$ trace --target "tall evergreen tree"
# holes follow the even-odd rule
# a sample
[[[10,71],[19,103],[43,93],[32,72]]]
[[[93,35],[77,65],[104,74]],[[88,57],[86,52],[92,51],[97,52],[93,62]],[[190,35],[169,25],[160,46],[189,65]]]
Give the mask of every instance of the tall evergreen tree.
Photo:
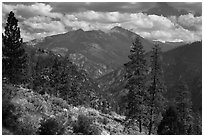
[[[130,55],[128,56],[130,60],[129,62],[125,64],[126,72],[127,72],[126,76],[127,80],[127,84],[126,84],[125,88],[129,90],[129,92],[127,96],[128,104],[128,108],[127,119],[137,120],[139,123],[139,129],[141,133],[142,131],[142,120],[145,116],[144,113],[146,108],[145,107],[145,83],[147,70],[146,67],[146,61],[144,57],[145,50],[144,52],[143,47],[139,37],[137,37],[133,43],[130,51]]]
[[[152,132],[153,127],[156,127],[156,124],[158,124],[158,119],[157,119],[161,113],[164,109],[165,99],[163,95],[166,89],[163,82],[163,74],[161,66],[161,58],[160,53],[161,55],[161,50],[159,46],[160,45],[155,44],[153,48],[153,54],[151,57],[151,66],[150,79],[149,96],[149,103],[148,101],[149,107],[149,134],[153,133]]]
[[[3,57],[2,61],[3,69],[2,67],[3,72],[3,76],[7,77],[10,81],[10,82],[15,83],[21,81],[23,77],[24,74],[25,76],[24,69],[26,65],[26,56],[25,51],[22,44],[22,39],[20,35],[20,29],[18,26],[18,21],[15,17],[13,12],[11,11],[9,14],[5,28],[5,30],[3,36],[3,48],[2,46],[3,53]]]
[[[179,129],[182,125],[179,121],[178,118],[177,114],[176,109],[174,106],[170,106],[166,111],[163,116],[163,118],[158,127],[157,134],[162,135],[178,135],[180,134]]]
[[[193,130],[192,132],[193,124],[192,107],[191,94],[189,90],[188,89],[187,84],[186,84],[181,80],[180,79],[177,83],[175,88],[177,91],[176,90],[177,95],[175,99],[175,102],[177,109],[179,117],[178,117],[180,122],[183,123],[183,127],[180,130],[181,134],[192,134]]]

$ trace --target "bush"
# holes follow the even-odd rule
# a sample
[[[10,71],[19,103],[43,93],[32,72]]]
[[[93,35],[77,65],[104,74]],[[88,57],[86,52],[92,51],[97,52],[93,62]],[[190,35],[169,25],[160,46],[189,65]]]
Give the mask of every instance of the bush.
[[[41,128],[40,126],[38,134],[39,133],[41,135],[62,135],[64,133],[65,129],[63,125],[54,118],[49,118],[47,119],[42,121],[41,124]]]
[[[78,121],[76,121],[75,125],[73,127],[74,133],[79,133],[79,134],[81,133],[85,135],[100,135],[101,133],[100,128],[93,124],[93,119],[90,117],[88,117],[82,114],[81,113],[78,117]]]
[[[15,105],[11,102],[11,100],[15,94],[16,89],[13,85],[9,84],[5,84],[5,82],[3,82],[2,85],[2,125],[7,128],[12,130],[13,127],[14,129],[16,122],[17,118],[18,120],[18,116],[16,113],[15,115],[16,109]]]
[[[20,135],[36,135],[38,131],[38,129],[40,126],[40,122],[42,118],[42,117],[37,115],[33,115],[29,113],[23,113],[21,117],[19,118],[18,119],[18,125],[15,130],[15,134]]]
[[[13,130],[14,130],[16,125],[18,124],[16,123],[19,116],[20,115],[16,114],[16,107],[10,102],[11,101],[7,99],[3,99],[2,104],[2,125],[7,128]]]
[[[2,84],[2,98],[5,99],[11,100],[16,94],[17,90],[16,91],[17,88],[11,84],[8,84],[4,82]]]
[[[2,129],[2,135],[13,135],[13,133],[7,129],[6,130],[3,126]]]
[[[51,97],[50,100],[52,103],[53,104],[58,106],[62,108],[69,108],[69,106],[66,101],[61,98],[55,97]]]
[[[74,132],[77,133],[82,133],[86,135],[89,135],[89,128],[92,122],[91,119],[84,115],[80,114],[78,117],[78,121],[76,121],[76,123],[73,127]]]
[[[101,128],[94,124],[91,124],[89,128],[89,134],[92,135],[101,135],[102,130],[100,129]]]
[[[109,122],[108,118],[104,117],[102,120],[102,123],[105,125],[107,125]]]

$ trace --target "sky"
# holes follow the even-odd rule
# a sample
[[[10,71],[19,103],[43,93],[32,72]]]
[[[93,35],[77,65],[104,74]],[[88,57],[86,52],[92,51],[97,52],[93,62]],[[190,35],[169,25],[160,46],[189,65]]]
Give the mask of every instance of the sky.
[[[21,30],[21,36],[23,39],[23,41],[27,41],[35,39],[39,39],[43,37],[64,33],[75,30],[79,29],[83,29],[84,31],[93,30],[101,30],[106,32],[115,26],[119,26],[132,31],[147,39],[153,40],[166,41],[177,42],[181,41],[186,42],[192,42],[197,41],[202,39],[202,16],[195,16],[190,13],[186,15],[182,15],[178,17],[174,16],[166,17],[154,15],[148,15],[141,12],[147,10],[152,7],[157,3],[153,2],[87,2],[44,2],[39,3],[35,2],[7,3],[3,2],[2,5],[2,27],[4,27],[9,12],[12,11],[14,12],[16,17],[19,21],[19,26]],[[193,12],[202,13],[202,4],[194,2],[172,2],[168,4],[175,8],[180,9],[186,9]]]

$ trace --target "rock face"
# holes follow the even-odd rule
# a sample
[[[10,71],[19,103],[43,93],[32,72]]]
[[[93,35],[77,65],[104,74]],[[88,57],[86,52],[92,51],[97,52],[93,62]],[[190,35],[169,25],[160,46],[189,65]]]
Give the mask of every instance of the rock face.
[[[71,31],[67,33],[63,34],[46,37],[42,39],[38,40],[33,40],[27,43],[27,45],[31,45],[36,47],[45,49],[50,50],[57,54],[59,54],[63,56],[70,55],[70,56],[74,63],[78,64],[78,65],[83,67],[92,78],[98,78],[108,73],[117,68],[128,61],[128,57],[131,45],[135,37],[140,37],[143,45],[146,52],[150,51],[152,47],[154,42],[150,40],[145,39],[134,33],[128,30],[124,29],[120,27],[115,27],[108,31],[104,32],[99,30],[88,31],[84,31],[80,29],[76,31]],[[161,45],[163,52],[174,48],[182,43],[159,43]]]

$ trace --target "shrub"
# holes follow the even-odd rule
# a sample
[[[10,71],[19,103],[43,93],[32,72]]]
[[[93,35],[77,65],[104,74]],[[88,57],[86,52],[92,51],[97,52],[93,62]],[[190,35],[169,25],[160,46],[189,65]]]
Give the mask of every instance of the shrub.
[[[2,135],[13,135],[13,133],[7,129],[6,130],[3,126],[2,129]]]
[[[16,95],[17,89],[14,85],[6,83],[3,81],[2,84],[2,98],[5,99],[9,99],[10,100],[11,99]]]
[[[109,122],[108,118],[104,117],[102,123],[105,125],[107,125]]]
[[[18,125],[15,130],[15,134],[20,135],[33,135],[37,134],[38,130],[38,129],[40,126],[40,122],[42,118],[42,117],[37,115],[33,115],[30,113],[23,113],[21,117],[19,118],[18,119]]]
[[[41,135],[61,135],[63,134],[65,129],[63,125],[54,118],[50,118],[43,120],[41,123],[41,128],[40,126],[38,134],[39,133]]]
[[[16,107],[10,102],[11,101],[7,99],[3,99],[2,104],[2,125],[7,128],[13,130],[15,127],[16,126],[16,122],[19,116],[16,114],[15,115]]]
[[[67,102],[61,98],[55,97],[51,97],[50,99],[52,103],[53,104],[58,106],[62,108],[69,108],[69,106]]]
[[[10,90],[14,88],[14,87],[10,85],[2,84],[4,85],[2,91],[2,125],[6,128],[13,132],[18,125],[17,119],[18,121],[18,119],[21,115],[22,114],[21,111],[17,110],[20,109],[14,104],[13,104],[12,100],[11,100],[14,94],[12,93],[15,92]],[[7,92],[9,93],[6,93]]]
[[[100,130],[98,126],[97,128],[97,126],[93,124],[93,119],[90,117],[88,117],[82,114],[81,113],[78,117],[78,121],[76,121],[75,125],[73,127],[74,133],[78,133],[79,134],[81,133],[85,135],[98,135],[96,134],[100,135],[101,131]]]
[[[89,128],[89,131],[90,135],[101,135],[102,129],[101,131],[100,127],[94,124],[91,124]]]
[[[74,132],[77,133],[82,133],[86,135],[89,135],[89,128],[92,122],[91,119],[86,116],[82,114],[81,113],[78,117],[78,121],[76,121],[76,123],[73,127]]]
[[[15,114],[16,110],[16,108],[14,104],[10,102],[12,101],[11,100],[15,94],[15,87],[10,84],[5,84],[5,82],[3,82],[2,85],[2,125],[7,128],[11,129],[15,127],[16,121],[18,119],[18,115]]]

